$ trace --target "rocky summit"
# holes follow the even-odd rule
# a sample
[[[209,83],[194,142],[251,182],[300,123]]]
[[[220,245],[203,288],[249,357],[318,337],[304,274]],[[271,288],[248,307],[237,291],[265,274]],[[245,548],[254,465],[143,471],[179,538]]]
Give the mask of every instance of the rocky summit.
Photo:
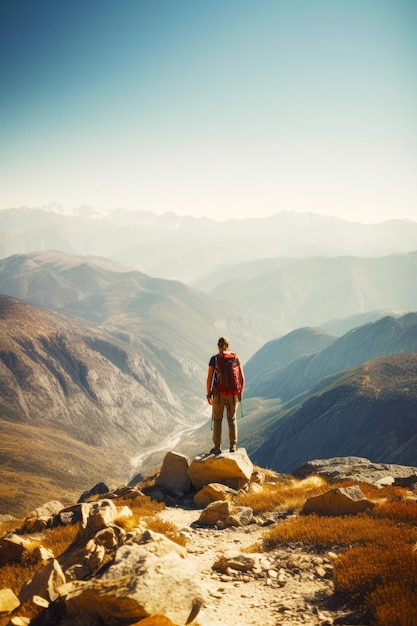
[[[81,494],[78,502],[65,507],[55,499],[29,513],[23,521],[7,520],[9,531],[0,536],[0,572],[27,564],[36,565],[27,581],[17,590],[11,590],[12,580],[0,590],[0,626],[134,626],[184,626],[189,623],[198,626],[320,625],[372,623],[358,618],[335,593],[333,571],[339,557],[338,550],[314,550],[294,541],[288,541],[265,551],[265,532],[299,516],[351,518],[373,510],[379,500],[387,500],[392,475],[410,476],[409,487],[401,492],[403,500],[416,503],[415,481],[416,468],[390,466],[373,468],[373,488],[380,498],[366,496],[360,489],[364,482],[344,488],[328,486],[319,475],[325,465],[328,473],[347,466],[359,476],[372,462],[360,458],[334,459],[312,462],[301,469],[302,478],[255,468],[243,447],[237,453],[209,454],[190,459],[174,451],[167,453],[158,475],[135,486],[123,486],[109,492],[104,482]],[[260,515],[242,502],[242,498],[259,496],[269,501],[272,485],[297,491],[310,484],[312,496],[304,499],[304,507],[270,505],[270,510]],[[49,532],[62,533],[74,527],[74,537],[64,551],[55,555],[46,545]],[[147,516],[135,517],[134,510],[145,501],[160,503],[156,515],[161,531],[154,530]]]

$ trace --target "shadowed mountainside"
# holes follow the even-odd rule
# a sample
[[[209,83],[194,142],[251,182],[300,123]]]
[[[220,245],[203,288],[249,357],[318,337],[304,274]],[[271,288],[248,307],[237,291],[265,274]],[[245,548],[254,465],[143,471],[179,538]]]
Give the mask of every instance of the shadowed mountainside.
[[[319,393],[312,395],[300,405],[287,411],[270,427],[263,444],[250,453],[256,463],[263,463],[275,471],[290,472],[310,459],[349,456],[361,456],[376,462],[417,465],[417,353],[384,356],[368,362],[340,377]]]

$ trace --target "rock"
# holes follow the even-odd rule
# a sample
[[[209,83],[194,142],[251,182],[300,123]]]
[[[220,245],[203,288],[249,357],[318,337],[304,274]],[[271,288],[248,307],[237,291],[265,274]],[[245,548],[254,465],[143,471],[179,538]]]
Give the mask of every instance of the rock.
[[[212,566],[213,569],[218,570],[225,572],[228,568],[244,572],[252,571],[255,566],[255,559],[247,555],[239,554],[233,557],[224,555],[219,558]]]
[[[137,620],[157,614],[164,615],[178,626],[186,625],[196,617],[204,601],[200,589],[195,582],[195,568],[174,550],[161,555],[161,544],[153,551],[151,545],[152,539],[145,543],[127,543],[118,549],[114,561],[102,576],[88,581],[76,581],[62,586],[59,591],[65,602],[68,615],[74,616],[87,612],[97,614],[106,623],[131,623]]]
[[[56,559],[51,559],[44,567],[36,571],[31,580],[26,583],[21,589],[19,593],[19,599],[22,604],[31,600],[34,596],[38,596],[48,601],[53,602],[58,598],[58,587],[66,582],[65,576],[59,563]]]
[[[201,489],[194,497],[194,503],[201,507],[205,507],[209,504],[216,501],[221,500],[226,500],[232,497],[237,495],[237,491],[223,484],[219,483],[211,483]]]
[[[253,521],[253,511],[248,507],[235,506],[227,500],[219,500],[210,504],[201,512],[199,520],[200,524],[207,526],[217,526],[220,530],[228,526],[245,526]]]
[[[43,547],[40,542],[32,539],[28,539],[15,534],[11,534],[0,538],[0,567],[7,564],[24,562],[27,563],[36,563],[43,560],[53,558],[52,552]]]
[[[47,528],[53,527],[59,523],[57,517],[60,511],[64,508],[62,504],[56,500],[52,500],[37,508],[28,514],[24,521],[22,529],[23,532],[40,532]]]
[[[93,534],[99,530],[104,528],[108,525],[113,523],[117,517],[118,513],[117,508],[113,501],[109,499],[104,499],[93,503],[86,503],[82,505],[82,527],[89,530]]]
[[[262,493],[264,489],[262,484],[256,483],[258,482],[251,482],[249,485],[248,490],[249,492],[254,493]]]
[[[224,452],[217,456],[205,454],[194,458],[188,470],[188,474],[190,478],[194,488],[198,491],[210,483],[220,483],[230,487],[233,489],[238,490],[247,485],[251,477],[253,470],[253,465],[248,456],[244,448],[240,448],[234,453]]]
[[[395,477],[389,475],[383,476],[374,482],[375,486],[382,488],[382,487],[389,486],[393,485],[395,481]]]
[[[219,521],[223,521],[225,525],[226,518],[230,515],[231,510],[229,501],[217,501],[210,504],[202,511],[200,515],[199,522],[203,525],[211,526],[215,526]]]
[[[21,604],[19,600],[14,593],[9,587],[4,589],[0,589],[0,614],[9,613],[11,612]]]
[[[189,464],[189,459],[184,455],[170,451],[166,454],[159,474],[155,481],[155,486],[164,493],[176,496],[180,496],[190,491],[191,487],[191,481],[188,474]]]
[[[109,492],[109,489],[105,483],[99,482],[93,487],[89,491],[84,491],[78,500],[78,503],[88,502],[87,501],[94,496],[99,495],[103,495]]]
[[[160,557],[175,551],[181,558],[185,559],[187,555],[186,549],[175,542],[172,541],[162,534],[147,529],[143,531],[140,531],[130,540],[132,544],[137,544],[146,546],[148,552]]]
[[[312,475],[318,475],[322,476],[329,482],[338,482],[345,480],[375,484],[386,476],[393,477],[396,485],[398,479],[407,479],[411,481],[415,478],[414,485],[417,481],[417,467],[397,465],[393,464],[374,463],[364,457],[349,456],[347,457],[337,457],[326,459],[309,461],[301,465],[298,469],[293,472],[293,476],[297,478],[305,478]]]
[[[113,494],[109,494],[109,497],[113,496],[116,500],[118,498],[130,500],[140,497],[144,496],[143,492],[136,487],[128,486],[123,486],[116,489]]]
[[[375,506],[373,502],[369,501],[364,495],[358,486],[334,489],[317,496],[307,499],[300,513],[305,515],[314,513],[318,515],[328,516],[349,515],[357,514],[371,509]]]
[[[265,483],[265,475],[264,473],[259,471],[260,470],[256,470],[252,472],[251,479],[251,483],[256,483],[261,485]]]
[[[117,549],[123,542],[126,531],[115,525],[100,529],[92,538],[89,528],[82,530],[72,545],[58,559],[60,565],[65,575],[66,580],[82,580],[89,578],[105,565],[113,561]]]
[[[226,519],[226,524],[230,526],[236,526],[234,527],[244,526],[250,524],[253,520],[253,510],[248,507],[239,506],[239,507],[234,506],[231,511],[230,515]]]
[[[413,474],[406,477],[396,477],[394,481],[394,486],[404,487],[405,488],[413,491],[417,489],[417,473]]]

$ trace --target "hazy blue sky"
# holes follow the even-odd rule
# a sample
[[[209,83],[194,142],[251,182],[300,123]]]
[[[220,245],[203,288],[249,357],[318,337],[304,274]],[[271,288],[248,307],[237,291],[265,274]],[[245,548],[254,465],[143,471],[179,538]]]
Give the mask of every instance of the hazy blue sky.
[[[417,0],[0,0],[0,208],[24,205],[38,206],[54,202],[74,206],[86,203],[105,208],[122,207],[221,218],[269,215],[282,210],[309,211],[363,221],[378,221],[392,217],[407,217],[417,220]]]

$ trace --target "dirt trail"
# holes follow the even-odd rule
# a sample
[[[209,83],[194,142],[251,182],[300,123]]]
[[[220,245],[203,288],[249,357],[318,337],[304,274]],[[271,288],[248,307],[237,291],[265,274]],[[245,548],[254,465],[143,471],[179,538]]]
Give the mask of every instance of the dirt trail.
[[[186,545],[188,556],[196,568],[198,580],[207,600],[195,622],[201,626],[273,626],[283,624],[287,626],[333,624],[332,614],[322,607],[333,591],[331,557],[306,553],[294,547],[284,547],[269,553],[247,552],[248,548],[259,542],[267,529],[254,523],[244,527],[228,527],[222,530],[198,526],[200,511],[169,507],[158,513],[160,517],[181,529],[187,540]],[[221,559],[224,565],[226,557],[235,557],[232,566],[213,569],[213,565]],[[237,563],[247,562],[248,558],[253,560],[252,566],[245,571],[235,569]]]

